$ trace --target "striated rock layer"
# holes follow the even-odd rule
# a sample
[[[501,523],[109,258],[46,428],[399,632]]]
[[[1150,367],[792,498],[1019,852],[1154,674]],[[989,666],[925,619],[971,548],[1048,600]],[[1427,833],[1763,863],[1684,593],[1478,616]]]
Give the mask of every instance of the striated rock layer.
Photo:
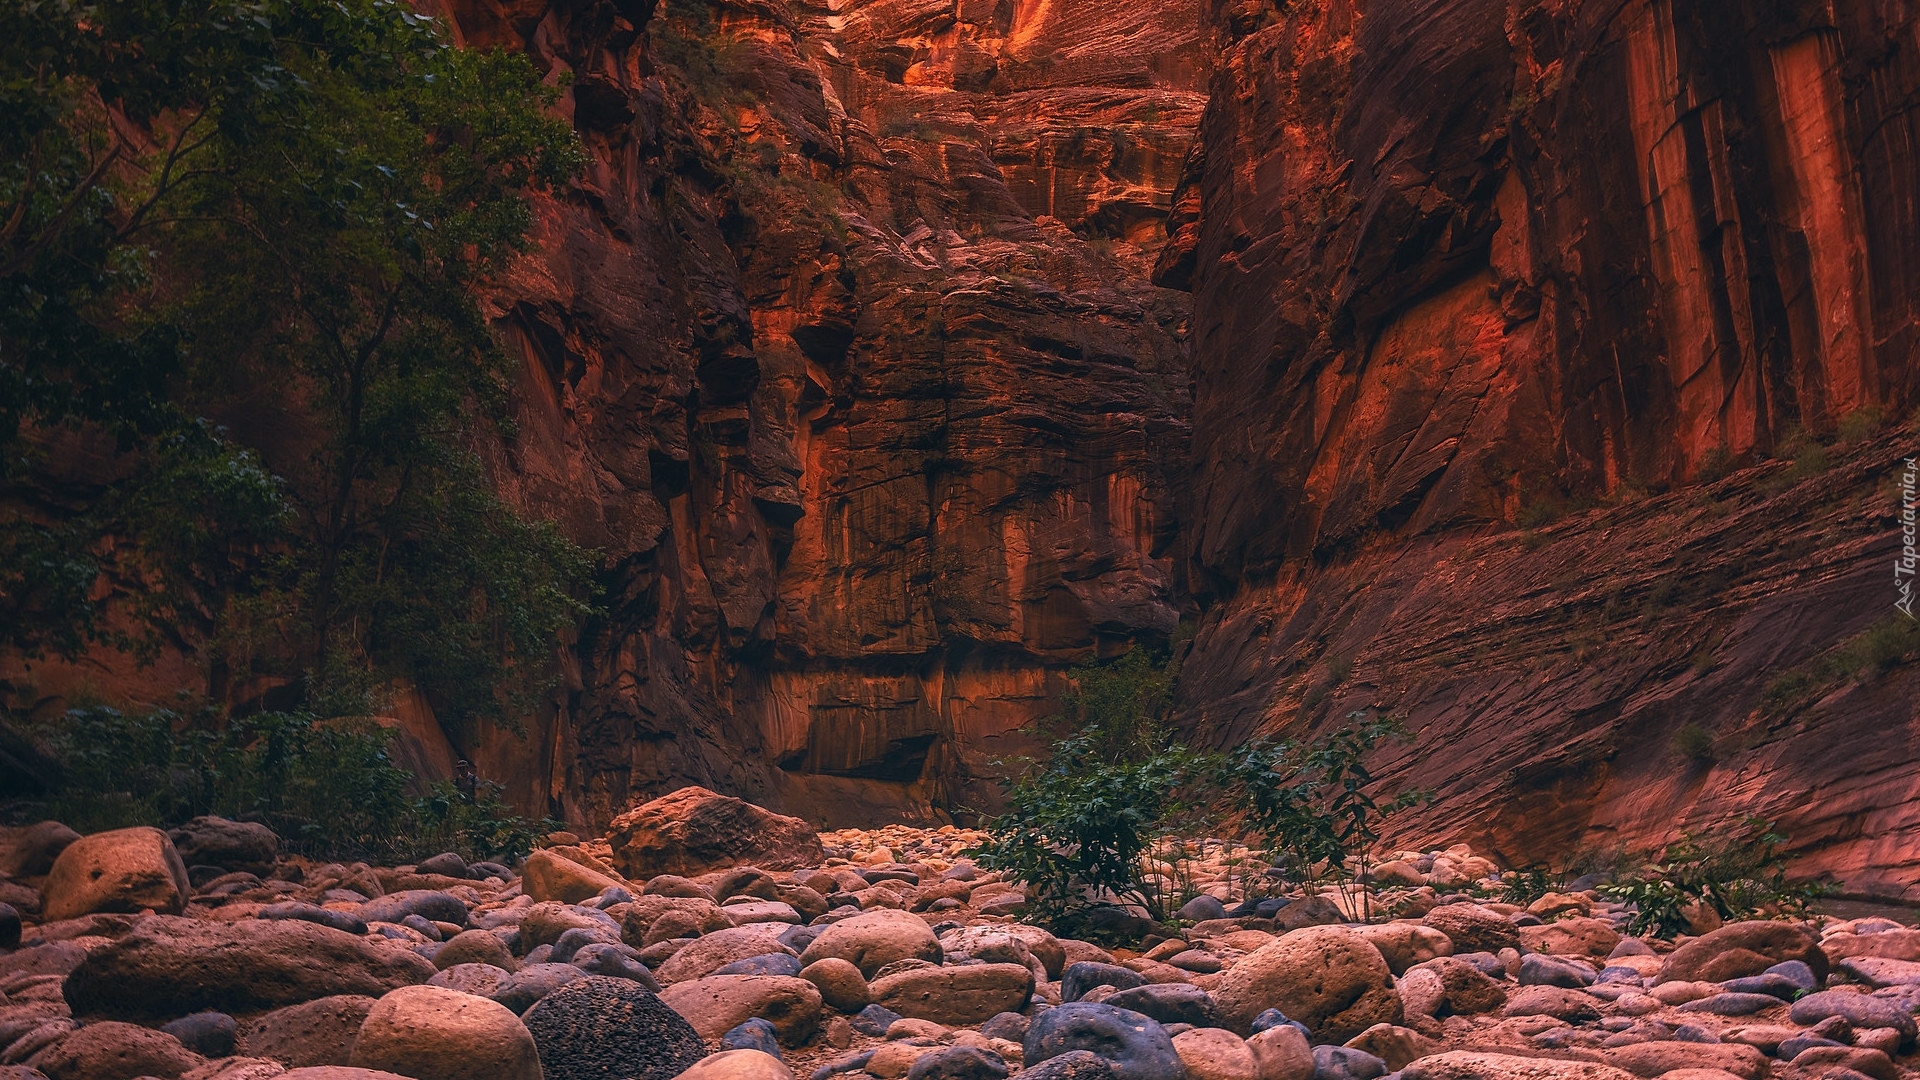
[[[605,553],[614,603],[574,649],[565,696],[533,726],[534,750],[507,733],[453,732],[460,750],[531,803],[549,802],[573,821],[604,823],[632,799],[696,782],[830,822],[918,814],[990,798],[991,760],[1022,748],[1008,733],[1046,711],[1065,666],[1136,640],[1165,639],[1180,621],[1172,493],[1185,450],[1187,296],[1147,282],[1210,71],[1198,1],[1126,9],[1090,2],[854,0],[821,6],[778,0],[484,4],[452,0],[448,12],[468,45],[525,48],[540,67],[573,76],[564,106],[594,154],[592,172],[571,198],[541,206],[537,253],[492,302],[525,359],[518,434],[494,455],[513,497]]]
[[[1577,847],[1643,846],[1738,811],[1770,815],[1851,888],[1898,891],[1914,879],[1913,704],[1910,622],[1893,611],[1898,528],[1888,487],[1915,437],[1857,438],[1914,406],[1920,346],[1919,34],[1910,8],[1880,4],[1731,4],[1672,0],[1317,0],[1215,6],[1226,48],[1155,275],[1193,293],[1193,491],[1183,527],[1195,593],[1208,607],[1182,682],[1190,723],[1206,740],[1226,745],[1257,731],[1313,726],[1365,705],[1406,712],[1418,737],[1393,770],[1441,796],[1407,828],[1490,843],[1504,859],[1561,858]],[[1760,456],[1799,460],[1690,488]],[[1602,501],[1617,504],[1537,531],[1514,531]],[[1839,431],[1856,441],[1828,452],[1804,439]]]

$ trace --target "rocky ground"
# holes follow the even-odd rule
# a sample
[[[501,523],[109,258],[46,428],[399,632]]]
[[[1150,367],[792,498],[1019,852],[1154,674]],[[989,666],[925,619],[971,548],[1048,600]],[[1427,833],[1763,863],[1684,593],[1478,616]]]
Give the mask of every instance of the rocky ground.
[[[1734,923],[1673,943],[1623,935],[1630,912],[1590,891],[1551,892],[1525,907],[1496,901],[1499,868],[1465,849],[1400,853],[1377,869],[1372,891],[1285,892],[1255,851],[1219,840],[1194,840],[1159,851],[1159,885],[1192,894],[1174,928],[1117,911],[1109,925],[1131,948],[1064,938],[1022,921],[1022,891],[964,857],[981,834],[951,827],[815,833],[803,822],[697,788],[633,808],[596,841],[561,833],[515,868],[445,855],[396,869],[289,857],[266,827],[204,817],[176,830],[127,829],[81,837],[54,822],[0,832],[0,1078],[7,1080],[385,1080],[671,1079],[706,1080],[1000,1080],[1015,1072],[1036,1080],[1754,1080],[1898,1080],[1912,1066],[1920,992],[1920,931],[1883,919]]]

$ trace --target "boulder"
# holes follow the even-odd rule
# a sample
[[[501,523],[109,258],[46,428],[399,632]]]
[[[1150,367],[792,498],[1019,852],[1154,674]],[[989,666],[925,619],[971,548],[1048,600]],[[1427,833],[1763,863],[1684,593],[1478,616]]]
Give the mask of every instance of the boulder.
[[[1622,939],[1620,933],[1606,920],[1594,918],[1568,918],[1538,926],[1518,927],[1522,948],[1534,952],[1564,956],[1608,957]]]
[[[1546,1016],[1574,1023],[1599,1019],[1599,1001],[1584,992],[1552,986],[1536,985],[1521,987],[1510,995],[1502,1013],[1509,1017]]]
[[[1634,1080],[1633,1074],[1612,1066],[1586,1061],[1575,1061],[1480,1052],[1451,1051],[1415,1060],[1400,1072],[1401,1080]]]
[[[654,993],[628,980],[588,976],[557,989],[528,1010],[523,1020],[537,1047],[546,1080],[600,1080],[609,1076],[633,1080],[671,1080],[699,1062],[706,1052],[699,1033]]]
[[[1009,1075],[1010,1070],[1005,1060],[992,1050],[973,1046],[956,1045],[934,1049],[917,1057],[906,1075],[908,1080],[1002,1080]]]
[[[234,821],[214,816],[200,816],[169,832],[169,837],[183,862],[191,866],[214,866],[230,871],[244,871],[264,876],[270,872],[280,854],[281,840],[271,828],[259,823]]]
[[[364,935],[367,931],[366,922],[353,913],[326,908],[318,905],[297,901],[288,901],[266,905],[257,914],[258,918],[270,920],[291,919],[311,922],[355,935]]]
[[[1254,1033],[1246,1041],[1257,1063],[1260,1080],[1309,1080],[1314,1074],[1315,1064],[1306,1035],[1300,1028],[1289,1023],[1276,1025]]]
[[[1123,990],[1144,985],[1149,981],[1142,975],[1131,969],[1108,962],[1078,961],[1067,966],[1060,978],[1061,1000],[1066,1003],[1079,1000],[1095,987],[1104,985]]]
[[[347,1065],[352,1047],[361,1025],[377,1000],[370,996],[336,995],[267,1012],[240,1025],[237,1049],[245,1056],[275,1059],[294,1067],[306,1066]]]
[[[166,834],[155,828],[137,827],[92,834],[69,843],[53,862],[43,893],[43,919],[49,923],[95,912],[128,912],[151,911],[173,914],[181,912],[191,891],[186,869]]]
[[[48,874],[60,853],[74,841],[80,839],[80,833],[57,821],[43,821],[29,826],[0,828],[0,876],[7,878],[40,877]]]
[[[1211,995],[1199,986],[1183,983],[1155,983],[1118,991],[1105,999],[1105,1004],[1142,1013],[1166,1025],[1182,1023],[1198,1028],[1215,1028],[1219,1021],[1219,1013]]]
[[[531,904],[519,917],[519,927],[523,949],[530,950],[540,945],[553,945],[568,931],[574,929],[608,929],[620,934],[620,924],[609,915],[595,909],[549,901]]]
[[[385,1071],[344,1066],[325,1065],[292,1069],[271,1079],[274,1080],[412,1080],[412,1078]]]
[[[1791,1064],[1801,1075],[1837,1078],[1852,1075],[1869,1077],[1873,1080],[1900,1080],[1902,1073],[1886,1052],[1869,1048],[1842,1046],[1815,1046],[1803,1050],[1792,1058]]]
[[[777,1058],[758,1050],[738,1049],[719,1052],[705,1058],[680,1075],[680,1080],[795,1080],[793,1072]]]
[[[739,1049],[757,1049],[776,1057],[781,1057],[776,1031],[768,1020],[752,1018],[731,1029],[721,1037],[720,1046],[722,1050]]]
[[[340,994],[382,995],[397,987],[426,982],[434,973],[433,964],[417,953],[303,921],[244,921],[223,923],[157,915],[139,922],[126,936],[90,952],[65,982],[65,996],[75,1014],[132,1019],[168,1019],[207,1009],[236,1013],[268,1009]]]
[[[1037,1064],[1027,1063],[1019,1075],[1022,1080],[1113,1080],[1115,1075],[1108,1060],[1095,1053],[1085,1050],[1073,1050],[1048,1059]]]
[[[976,1025],[999,1013],[1024,1009],[1035,985],[1032,969],[1020,964],[990,963],[948,967],[918,968],[876,978],[869,988],[872,1001],[905,1017],[918,1018],[952,1026]]]
[[[1834,961],[1855,956],[1868,956],[1894,960],[1920,962],[1920,928],[1901,928],[1858,934],[1846,932],[1829,933],[1822,938],[1821,947],[1824,954]]]
[[[188,1050],[174,1036],[131,1024],[110,1021],[86,1025],[35,1054],[27,1063],[51,1080],[133,1080],[142,1076],[172,1080],[206,1061],[198,1054]]]
[[[176,1039],[190,1051],[209,1058],[219,1058],[229,1056],[234,1052],[237,1041],[237,1023],[233,1016],[213,1011],[205,1011],[180,1018],[162,1026],[160,1030]]]
[[[687,1020],[703,1039],[717,1041],[726,1031],[755,1016],[772,1022],[784,1045],[798,1046],[811,1037],[819,1022],[822,1002],[820,993],[810,982],[793,976],[727,975],[676,983],[665,987],[659,996],[668,1006]]]
[[[688,787],[630,809],[612,819],[607,838],[616,870],[632,880],[644,880],[660,874],[695,874],[712,869],[750,863],[766,869],[794,869],[817,865],[824,860],[820,842],[813,828],[801,819],[779,815],[744,801],[697,787]]]
[[[609,888],[622,887],[624,883],[572,860],[543,849],[529,853],[521,872],[523,892],[537,901],[556,901],[573,905],[595,898]]]
[[[1811,935],[1792,923],[1758,920],[1729,924],[1685,943],[1665,958],[1659,980],[1719,982],[1757,974],[1782,961],[1798,960],[1807,964],[1822,982],[1828,973],[1828,958]]]
[[[460,964],[485,964],[510,971],[518,965],[500,936],[488,930],[470,929],[456,934],[435,950],[432,963],[441,972]]]
[[[1577,989],[1592,985],[1596,979],[1596,973],[1592,968],[1580,963],[1538,953],[1529,953],[1522,957],[1517,979],[1522,986],[1545,985]]]
[[[1768,1059],[1756,1048],[1746,1045],[1666,1040],[1660,1040],[1613,1048],[1604,1052],[1607,1062],[1639,1077],[1652,1078],[1681,1069],[1717,1069],[1747,1080],[1761,1080],[1768,1072]]]
[[[393,990],[377,1002],[363,1023],[351,1052],[350,1064],[355,1067],[387,1070],[422,1080],[542,1080],[542,1070],[534,1040],[517,1015],[494,1001],[439,987],[409,986]]]
[[[1191,1080],[1261,1080],[1258,1064],[1245,1040],[1231,1031],[1210,1027],[1198,1027],[1173,1036],[1172,1043]]]
[[[1898,1002],[1844,990],[1826,990],[1807,995],[1792,1003],[1789,1016],[1797,1024],[1812,1025],[1831,1017],[1842,1017],[1855,1029],[1890,1028],[1898,1030],[1904,1043],[1912,1043],[1916,1036],[1916,1023],[1912,1014]]]
[[[452,965],[441,970],[428,981],[427,985],[439,986],[478,996],[493,998],[513,973],[507,969],[484,963],[463,963]]]
[[[677,951],[656,969],[655,975],[663,985],[705,977],[734,962],[773,953],[790,955],[791,951],[778,941],[784,925],[763,923],[729,928],[699,937]]]
[[[629,944],[640,947],[676,937],[694,937],[733,927],[735,922],[712,899],[645,894],[628,904],[621,921],[622,938]]]
[[[814,984],[821,994],[825,1004],[838,1011],[851,1014],[859,1011],[871,1002],[869,987],[858,968],[848,961],[835,957],[825,957],[805,966],[799,973],[800,977]]]
[[[1185,1067],[1164,1028],[1157,1022],[1141,1014],[1097,1003],[1075,1002],[1045,1010],[1032,1020],[1023,1045],[1023,1061],[1029,1066],[1075,1050],[1089,1051],[1104,1059],[1116,1080],[1183,1080]]]
[[[377,922],[401,923],[408,915],[417,915],[432,922],[444,922],[464,927],[468,918],[468,908],[459,898],[445,891],[433,889],[407,889],[388,893],[362,904],[357,914],[368,923]]]
[[[1446,935],[1451,942],[1455,953],[1484,951],[1497,953],[1501,948],[1517,948],[1522,944],[1518,929],[1504,915],[1476,904],[1454,903],[1435,907],[1422,916],[1422,921]]]
[[[944,955],[939,941],[923,918],[903,911],[879,908],[831,924],[810,943],[800,957],[804,965],[829,957],[846,960],[855,965],[869,980],[882,967],[901,959],[920,959],[939,964]]]
[[[1344,1046],[1322,1045],[1312,1048],[1315,1067],[1314,1080],[1375,1080],[1389,1072],[1384,1060],[1368,1052]]]
[[[1414,1060],[1442,1051],[1440,1044],[1416,1031],[1403,1027],[1387,1024],[1377,1024],[1345,1043],[1348,1048],[1362,1051],[1381,1060],[1388,1071],[1398,1071]]]
[[[1241,958],[1221,979],[1212,992],[1226,1027],[1248,1032],[1255,1017],[1271,1007],[1304,1024],[1322,1041],[1345,1041],[1376,1023],[1397,1023],[1402,1017],[1401,1003],[1390,986],[1389,967],[1379,951],[1356,932],[1341,926],[1316,926],[1293,931]]]
[[[1457,957],[1446,957],[1427,962],[1408,972],[1409,980],[1416,972],[1431,971],[1439,981],[1439,1011],[1430,1015],[1473,1015],[1494,1011],[1505,1005],[1508,995],[1506,987],[1470,963]]]
[[[1393,974],[1398,976],[1414,965],[1439,957],[1452,955],[1454,948],[1452,941],[1443,933],[1433,927],[1410,921],[1398,921],[1389,923],[1357,926],[1352,930],[1380,951]]]
[[[523,1014],[544,997],[565,985],[589,976],[585,971],[571,965],[540,962],[523,965],[501,982],[489,997],[517,1014]]]

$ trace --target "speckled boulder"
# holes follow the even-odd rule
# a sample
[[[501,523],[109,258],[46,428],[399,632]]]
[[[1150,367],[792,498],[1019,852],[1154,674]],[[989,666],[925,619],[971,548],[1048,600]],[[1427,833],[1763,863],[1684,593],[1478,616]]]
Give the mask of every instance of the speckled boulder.
[[[553,991],[531,1009],[523,1019],[535,1042],[547,1080],[604,1080],[607,1076],[637,1080],[671,1080],[705,1057],[705,1046],[693,1027],[649,990],[627,979],[590,975]]]

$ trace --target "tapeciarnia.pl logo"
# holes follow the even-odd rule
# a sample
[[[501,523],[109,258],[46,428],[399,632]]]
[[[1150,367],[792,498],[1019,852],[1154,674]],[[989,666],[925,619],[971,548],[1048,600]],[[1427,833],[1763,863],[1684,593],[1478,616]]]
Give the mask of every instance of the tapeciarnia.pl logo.
[[[1915,458],[1908,458],[1903,461],[1900,489],[1901,493],[1901,511],[1900,516],[1903,544],[1902,550],[1895,562],[1895,584],[1899,596],[1894,606],[1910,618],[1915,618],[1913,607],[1913,580],[1920,557],[1916,552],[1916,478],[1920,476],[1920,469]]]

